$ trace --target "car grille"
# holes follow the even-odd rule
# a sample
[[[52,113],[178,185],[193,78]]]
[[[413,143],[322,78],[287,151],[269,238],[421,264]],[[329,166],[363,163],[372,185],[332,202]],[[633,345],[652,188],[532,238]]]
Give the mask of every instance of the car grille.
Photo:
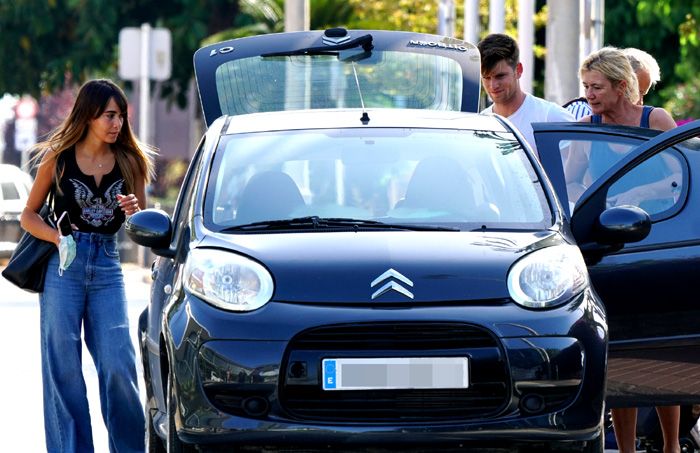
[[[291,341],[283,368],[284,372],[280,392],[280,402],[284,410],[293,417],[307,421],[362,422],[453,421],[494,416],[504,409],[509,399],[509,379],[503,354],[498,342],[488,331],[472,325],[460,323],[416,323],[381,323],[336,325],[313,329],[301,333]],[[437,357],[442,356],[466,356],[470,358],[470,387],[466,389],[424,389],[325,391],[321,388],[321,374],[317,366],[323,358],[356,357]],[[307,376],[298,377],[299,363],[309,367]]]

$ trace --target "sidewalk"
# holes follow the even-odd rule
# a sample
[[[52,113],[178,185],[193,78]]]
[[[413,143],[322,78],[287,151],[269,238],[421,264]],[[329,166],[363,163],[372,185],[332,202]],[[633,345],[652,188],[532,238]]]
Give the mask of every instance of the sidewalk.
[[[124,275],[125,287],[129,287],[129,283],[138,283],[150,285],[152,281],[151,274],[150,266],[146,267],[139,265],[135,263],[122,263],[122,271]]]
[[[36,452],[44,450],[43,412],[39,334],[39,295],[21,290],[0,277],[0,291],[3,295],[0,307],[0,328],[7,340],[3,353],[3,360],[8,366],[4,373],[0,373],[0,399],[5,410],[0,413],[0,425],[2,429],[1,451]],[[131,263],[122,263],[130,329],[133,346],[138,352],[137,325],[139,316],[148,303],[151,282],[150,269]],[[102,420],[96,371],[88,350],[83,346],[83,376],[87,390],[92,422],[95,453],[109,453],[106,429]],[[137,366],[138,380],[141,397],[146,398],[140,359],[137,351]],[[4,268],[6,260],[0,260],[0,271]]]

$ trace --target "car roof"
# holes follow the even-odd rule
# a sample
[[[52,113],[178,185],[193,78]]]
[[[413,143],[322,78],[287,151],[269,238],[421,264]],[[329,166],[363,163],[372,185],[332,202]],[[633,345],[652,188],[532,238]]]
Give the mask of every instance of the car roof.
[[[21,168],[11,164],[0,164],[0,175],[3,180],[17,180],[21,181],[26,184],[31,185],[33,180],[32,176],[28,173],[22,170]]]
[[[303,110],[311,108],[344,108],[349,107],[414,108],[476,112],[479,108],[480,88],[480,55],[475,45],[456,38],[412,32],[379,30],[351,30],[337,29],[267,34],[234,39],[206,46],[196,51],[194,57],[195,77],[206,124],[210,126],[218,116],[285,110]]]
[[[219,122],[229,122],[222,134],[233,134],[270,131],[316,129],[347,128],[426,128],[475,130],[489,132],[510,132],[502,122],[494,115],[463,112],[410,109],[325,109],[323,110],[310,110],[254,113],[220,118]],[[218,129],[212,126],[212,130]]]

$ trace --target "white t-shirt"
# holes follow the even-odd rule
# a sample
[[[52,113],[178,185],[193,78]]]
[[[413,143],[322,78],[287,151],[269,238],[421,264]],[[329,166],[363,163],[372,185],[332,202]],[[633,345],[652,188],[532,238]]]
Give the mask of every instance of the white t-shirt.
[[[536,122],[574,122],[575,120],[571,113],[557,104],[534,96],[526,92],[525,100],[517,111],[506,118],[516,127],[530,145],[533,150],[537,151],[535,140],[531,123]],[[483,113],[493,113],[492,105],[481,111]]]

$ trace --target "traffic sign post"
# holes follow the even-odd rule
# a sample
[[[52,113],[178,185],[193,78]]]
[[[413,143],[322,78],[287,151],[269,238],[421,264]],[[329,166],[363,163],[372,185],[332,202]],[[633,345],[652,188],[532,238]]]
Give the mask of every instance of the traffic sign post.
[[[171,34],[169,30],[164,28],[153,28],[148,24],[144,24],[140,27],[127,27],[122,29],[119,34],[119,75],[123,80],[138,81],[145,73],[151,80],[162,81],[170,78],[172,65],[171,58]],[[142,61],[145,55],[146,60]],[[141,51],[146,48],[146,52]]]
[[[142,24],[141,28],[131,27],[123,28],[119,34],[119,76],[125,80],[139,81],[139,135],[142,141],[150,142],[150,80],[162,81],[170,78],[172,65],[171,60],[171,34],[169,30],[164,28],[153,28],[148,24]]]

